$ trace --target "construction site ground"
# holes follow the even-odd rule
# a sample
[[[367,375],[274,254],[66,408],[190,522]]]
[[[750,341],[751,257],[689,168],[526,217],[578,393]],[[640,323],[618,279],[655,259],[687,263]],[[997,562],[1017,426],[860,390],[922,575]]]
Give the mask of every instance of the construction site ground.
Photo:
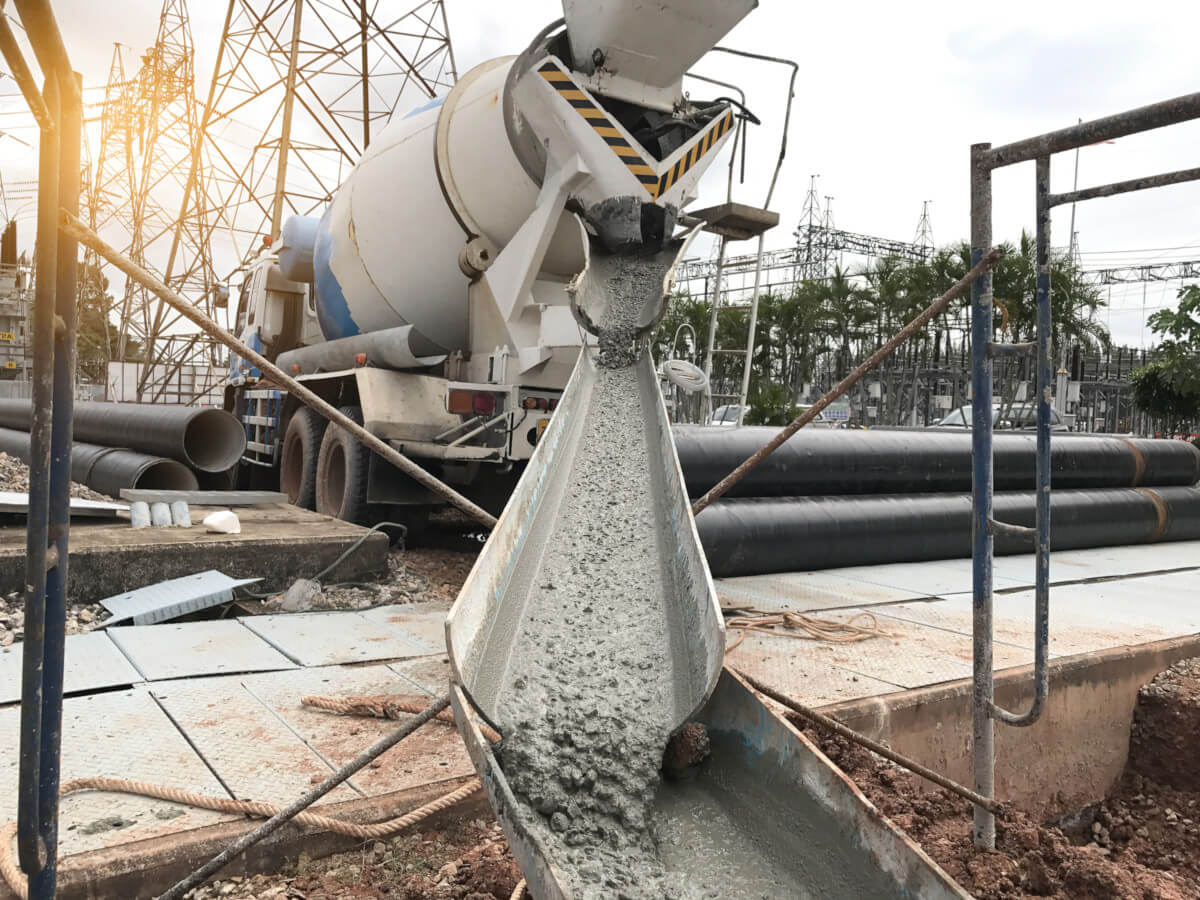
[[[368,597],[327,590],[327,601],[355,607],[303,613],[232,614],[230,618],[89,631],[68,638],[62,778],[109,775],[220,796],[287,804],[391,729],[387,720],[343,717],[302,706],[302,696],[431,695],[444,689],[448,676],[441,623],[471,561],[471,553],[429,550],[391,553],[390,569],[404,577],[423,576],[426,590],[408,592],[412,601],[362,608]],[[868,640],[841,644],[749,632],[726,660],[808,705],[825,708],[904,751],[913,708],[947,710],[971,671],[970,560],[950,560],[722,580],[717,585],[723,604],[767,611],[791,610],[828,620],[864,623],[872,615],[880,634]],[[1055,552],[1051,653],[1063,663],[1151,667],[1134,690],[1179,657],[1199,655],[1200,609],[1191,599],[1200,589],[1200,543]],[[82,792],[63,802],[61,834],[64,897],[86,882],[127,884],[140,859],[147,862],[158,890],[215,852],[246,825],[241,818],[140,797]],[[453,789],[474,773],[454,729],[436,722],[426,727],[326,797],[323,811],[362,821],[388,818]],[[309,859],[357,846],[361,873],[386,869],[456,880],[429,868],[453,849],[495,845],[485,805],[475,802],[450,811],[423,832],[384,842],[333,841],[295,829],[241,865],[241,874],[278,870],[283,859]],[[996,559],[996,669],[1024,686],[1032,656],[1032,557]],[[0,821],[15,818],[19,704],[20,642],[0,651]],[[956,767],[964,749],[948,718],[936,727],[943,766],[936,757],[926,762],[968,781]],[[395,893],[331,893],[319,884],[292,890],[282,896],[406,896],[397,882]],[[353,879],[348,870],[334,876],[323,865],[287,877]],[[1054,752],[1054,742],[1033,737],[1025,753]],[[1125,760],[1105,758],[1091,768],[1114,767],[1118,778]],[[1128,729],[1132,700],[1112,727]],[[223,896],[272,896],[229,888]],[[386,602],[386,587],[360,589]],[[1014,756],[1001,741],[1000,767]],[[485,869],[502,863],[476,860]]]

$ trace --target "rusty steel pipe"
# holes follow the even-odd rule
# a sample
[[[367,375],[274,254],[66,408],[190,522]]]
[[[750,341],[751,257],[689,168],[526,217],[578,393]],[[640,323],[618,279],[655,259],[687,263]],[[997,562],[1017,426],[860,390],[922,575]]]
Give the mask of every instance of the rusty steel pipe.
[[[800,429],[811,422],[824,410],[893,353],[898,347],[918,332],[931,320],[945,310],[949,303],[967,289],[977,278],[993,269],[1003,257],[1004,251],[997,247],[985,256],[961,279],[917,316],[800,416],[780,431],[778,435],[747,459],[695,502],[692,507],[693,515],[698,515],[713,502],[721,497]]]
[[[1021,162],[1033,161],[1040,157],[1200,118],[1200,91],[1065,128],[998,147],[987,147],[979,150],[978,163],[988,170]]]
[[[60,209],[59,229],[92,249],[135,281],[145,287],[196,325],[258,368],[266,376],[295,395],[297,399],[351,434],[368,448],[425,487],[445,498],[449,503],[489,528],[496,524],[496,518],[355,422],[199,311],[191,303],[106,243],[75,216]]]
[[[54,119],[49,110],[16,40],[7,16],[0,14],[0,53],[8,64],[10,73],[20,90],[43,135],[52,135],[56,129]]]
[[[1052,207],[1093,199],[1194,181],[1200,181],[1200,167],[1193,168],[1082,189],[1075,190],[1060,194],[1048,194],[1048,205]]]

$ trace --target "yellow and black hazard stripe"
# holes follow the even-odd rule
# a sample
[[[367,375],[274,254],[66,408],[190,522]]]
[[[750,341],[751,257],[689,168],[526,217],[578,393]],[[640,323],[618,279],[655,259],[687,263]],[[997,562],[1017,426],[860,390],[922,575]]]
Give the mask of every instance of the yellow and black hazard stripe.
[[[646,189],[652,199],[658,199],[709,151],[717,140],[732,127],[733,115],[731,111],[714,123],[672,167],[662,174],[644,158],[639,151],[628,141],[600,107],[574,83],[568,73],[552,61],[546,61],[537,71],[576,111],[608,145],[630,171]]]
[[[631,172],[647,189],[653,198],[657,196],[656,190],[659,182],[659,176],[656,170],[645,162],[639,151],[632,146],[603,111],[571,80],[570,76],[554,63],[548,61],[541,66],[538,71],[576,111],[605,141]]]
[[[657,198],[665,193],[702,158],[710,151],[714,144],[732,128],[734,117],[731,110],[709,127],[708,131],[698,138],[692,146],[660,177],[657,190],[653,195]]]

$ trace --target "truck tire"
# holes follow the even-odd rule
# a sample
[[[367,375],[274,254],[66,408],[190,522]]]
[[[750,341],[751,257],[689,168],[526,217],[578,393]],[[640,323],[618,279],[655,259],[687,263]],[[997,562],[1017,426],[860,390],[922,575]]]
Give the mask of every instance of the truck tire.
[[[289,503],[305,509],[315,509],[318,459],[328,420],[307,407],[301,407],[293,413],[286,429],[280,453],[280,488],[287,496]]]
[[[320,513],[358,524],[367,524],[369,517],[367,497],[370,451],[355,438],[336,424],[329,423],[322,440],[316,468],[316,510]],[[343,407],[340,411],[359,425],[363,420],[360,407]]]

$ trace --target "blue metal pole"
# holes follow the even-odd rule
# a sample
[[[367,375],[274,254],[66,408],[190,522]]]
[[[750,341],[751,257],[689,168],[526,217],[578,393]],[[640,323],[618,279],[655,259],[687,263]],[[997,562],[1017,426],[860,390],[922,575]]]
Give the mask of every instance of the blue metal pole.
[[[52,397],[54,392],[55,306],[58,233],[57,229],[59,136],[57,130],[45,130],[40,135],[38,213],[35,258],[35,289],[32,322],[33,365],[31,439],[27,541],[26,581],[18,803],[18,856],[21,868],[30,877],[43,868],[48,854],[41,836],[39,809],[46,615],[46,595],[49,513]],[[59,109],[57,88],[52,75],[46,82],[43,97],[52,120],[58,121]]]
[[[46,852],[45,866],[30,879],[30,898],[53,898],[56,890],[57,845],[62,708],[69,545],[72,426],[75,383],[78,257],[77,240],[61,234],[57,245],[53,407],[49,489],[49,538],[54,548],[54,564],[46,574],[45,636],[42,684],[39,809],[39,833]],[[60,79],[74,79],[76,91],[68,84],[59,84],[59,177],[58,205],[75,215],[79,212],[81,109],[80,100],[81,76],[68,70],[57,74]]]
[[[1029,711],[1019,715],[993,705],[993,716],[1008,725],[1022,727],[1034,724],[1042,715],[1048,695],[1049,590],[1051,491],[1051,386],[1053,378],[1050,254],[1050,158],[1043,156],[1036,161],[1036,363],[1037,419],[1035,526],[1036,555],[1035,592],[1035,678],[1034,695]]]
[[[973,618],[973,751],[974,785],[976,792],[988,798],[994,797],[993,651],[992,634],[993,537],[991,531],[993,480],[992,451],[992,363],[989,347],[993,332],[992,277],[990,270],[974,281],[971,292],[972,402],[972,453],[973,475],[972,506]],[[975,266],[989,250],[992,240],[992,211],[991,170],[983,158],[991,144],[976,144],[971,148],[971,263]],[[974,842],[979,847],[995,849],[995,817],[987,808],[974,807]]]

